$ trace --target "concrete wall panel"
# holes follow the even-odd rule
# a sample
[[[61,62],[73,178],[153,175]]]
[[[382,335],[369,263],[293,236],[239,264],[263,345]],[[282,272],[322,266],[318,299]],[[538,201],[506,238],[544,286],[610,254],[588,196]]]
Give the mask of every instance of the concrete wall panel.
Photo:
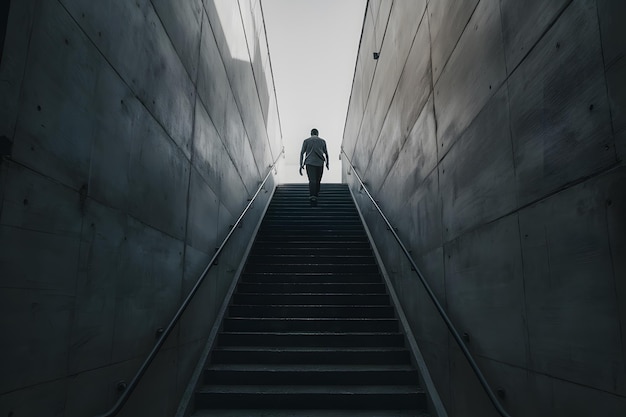
[[[477,354],[519,366],[526,366],[527,350],[527,342],[525,333],[524,290],[521,268],[522,262],[517,220],[516,216],[510,216],[463,236],[445,246],[447,300],[450,313],[458,325],[461,332],[468,332],[472,340],[472,345]]]
[[[623,166],[626,159],[626,130],[625,130],[617,134],[616,135],[615,139],[617,155],[617,159]]]
[[[559,375],[573,382],[594,385],[606,390],[614,389],[616,384],[622,386],[626,381],[623,352],[621,343],[607,225],[606,201],[611,198],[600,184],[603,180],[582,184],[520,212],[520,228],[523,239],[523,246],[525,286],[529,324],[529,334],[533,366],[537,371],[551,375]]]
[[[442,161],[439,168],[443,214],[444,240],[448,241],[476,226],[491,221],[512,211],[517,207],[515,187],[515,175],[509,127],[508,108],[508,99],[505,87],[501,89],[489,102],[464,133],[460,135],[456,143]],[[496,182],[493,181],[494,176],[500,179]]]
[[[196,105],[196,112],[194,129],[193,154],[192,165],[212,189],[219,191],[222,180],[223,172],[221,166],[223,158],[228,155],[224,146],[214,125],[203,104],[199,100]]]
[[[0,102],[0,136],[5,136],[12,140],[15,127],[20,99],[20,90],[28,53],[28,44],[35,14],[35,8],[36,0],[25,0],[21,1],[13,1],[11,5],[11,19],[7,22],[7,26],[0,66],[0,79],[4,81],[0,83],[0,97],[4,97]]]
[[[605,64],[607,68],[611,66],[626,55],[626,29],[623,24],[626,14],[626,5],[623,1],[617,0],[604,0],[596,2],[600,24],[602,40],[602,48]]]
[[[619,60],[607,70],[606,77],[613,127],[614,132],[626,131],[626,57]]]
[[[95,113],[93,133],[93,145],[91,155],[90,180],[88,186],[89,196],[110,206],[124,210],[128,210],[133,197],[131,190],[131,176],[133,147],[142,141],[140,130],[134,131],[140,124],[139,120],[146,115],[145,108],[119,76],[112,69],[102,68],[99,74],[96,86],[96,94],[99,98],[96,102],[94,108]]]
[[[597,18],[592,1],[572,2],[559,20],[548,32],[511,77],[509,83],[511,120],[520,204],[529,203],[566,184],[591,174],[615,163],[615,155],[611,146],[610,122],[603,74]]]
[[[547,2],[539,0],[533,0],[522,2],[511,0],[501,0],[502,25],[504,29],[502,33],[505,49],[508,74],[512,73],[522,60],[534,47],[538,41],[555,21],[564,8],[568,6],[571,0],[560,0]]]
[[[79,237],[82,228],[81,211],[82,207],[79,194],[73,190],[19,165],[11,164],[7,179],[7,186],[4,198],[4,203],[0,220],[3,225],[66,236],[71,237]]]
[[[437,247],[441,247],[443,234],[441,216],[442,216],[441,201],[439,194],[439,176],[437,171],[433,171],[409,198],[408,203],[409,215],[407,216],[408,224],[412,227],[413,233],[409,233],[409,230],[404,230],[400,234],[404,241],[408,243],[416,255],[429,251]]]
[[[453,415],[464,416],[462,415],[493,417],[500,416],[490,402],[482,387],[478,384],[477,379],[468,363],[458,347],[451,340],[449,349],[450,365],[450,389],[452,401],[452,406],[447,411]],[[488,366],[498,369],[502,379],[493,382],[493,375],[486,375],[494,386],[503,388],[510,384],[516,383],[523,379],[523,374],[515,373],[516,369],[512,369],[508,366],[501,366],[479,357],[476,361],[485,374]],[[514,415],[510,405],[507,401],[507,411]],[[463,381],[474,381],[473,385]],[[509,379],[503,379],[504,374]],[[506,369],[506,375],[502,368]]]
[[[436,131],[433,103],[431,96],[411,130],[401,149],[395,164],[387,176],[385,184],[381,192],[391,199],[398,192],[406,196],[411,195],[435,168],[437,163],[437,154]]]
[[[394,67],[399,68],[400,72],[404,68],[416,35],[417,28],[422,28],[423,31],[418,42],[424,47],[424,40],[427,36],[427,27],[423,19],[427,1],[425,0],[394,0],[388,22],[384,40],[386,50],[389,51],[389,48],[397,52],[392,55],[395,62]],[[412,68],[425,71],[427,69],[416,66]],[[425,54],[426,48],[424,48],[421,54]],[[389,58],[381,55],[384,60]],[[427,55],[420,60],[427,59]]]
[[[115,313],[115,339],[113,344],[112,361],[116,362],[137,356],[143,356],[153,343],[157,329],[165,326],[176,310],[180,299],[183,258],[183,246],[181,242],[153,229],[148,228],[129,218],[127,233],[128,248],[125,252],[129,260],[125,276],[118,278],[116,283],[117,289]]]
[[[142,221],[179,239],[184,239],[187,194],[188,190],[190,164],[180,149],[176,147],[159,125],[155,124],[154,120],[144,115],[133,127],[134,142],[131,152],[129,189],[133,199],[130,205],[130,213]]]
[[[355,146],[359,139],[359,133],[364,114],[364,110],[366,106],[371,84],[377,61],[372,58],[376,48],[374,44],[374,24],[371,9],[367,9],[361,36],[359,50],[357,54],[357,62],[353,79],[353,87],[349,103],[344,130],[344,137],[352,139],[349,141],[343,141],[345,145],[351,147],[344,149],[349,155],[353,155]]]
[[[441,1],[430,1],[428,5],[428,12],[432,46],[432,68],[434,82],[436,82],[442,73],[468,22],[480,0],[474,0],[459,2],[452,0],[443,0]]]
[[[65,400],[68,389],[68,383],[64,380],[57,380],[47,383],[34,386],[26,390],[15,391],[4,396],[0,397],[0,413],[5,416],[14,415],[15,410],[20,410],[24,415],[45,416],[49,415],[56,416],[64,415]],[[37,401],[33,401],[32,398],[37,398]]]
[[[20,109],[14,142],[13,157],[45,175],[49,175],[78,190],[88,179],[94,113],[92,95],[95,87],[99,69],[104,63],[87,38],[58,2],[44,2],[38,11],[30,43],[30,48],[46,52],[38,54],[30,54],[25,72]]]
[[[218,209],[219,200],[216,194],[204,180],[196,169],[192,169],[190,184],[187,223],[187,244],[206,253],[211,253],[212,249],[218,244],[216,233]]]
[[[395,135],[398,139],[389,136],[389,132],[384,132],[384,123],[396,91],[391,85],[397,85],[407,58],[424,9],[422,2],[396,2],[391,9],[389,20],[389,29],[386,33],[384,41],[386,54],[381,56],[377,61],[372,87],[371,95],[377,99],[369,100],[366,109],[366,113],[361,132],[361,136],[366,132],[367,143],[376,144],[381,140],[385,143],[390,139],[394,140],[403,139]],[[385,160],[384,155],[383,158],[369,158],[365,159],[367,166],[365,172],[368,173],[370,164]],[[398,120],[390,120],[387,127],[395,131],[398,124]],[[399,30],[405,28],[404,32]]]
[[[50,381],[62,378],[65,374],[69,355],[67,341],[71,330],[73,297],[53,290],[37,290],[25,288],[4,288],[0,295],[1,315],[0,323],[5,332],[0,347],[3,353],[0,364],[3,370],[0,379],[0,390],[4,393],[42,381]],[[47,347],[42,351],[41,346]]]
[[[113,342],[115,338],[115,311],[117,302],[118,280],[135,278],[127,275],[133,264],[127,253],[128,247],[128,217],[124,212],[108,208],[90,199],[87,203],[85,222],[86,227],[82,233],[74,315],[70,348],[69,370],[73,373],[79,373],[91,369],[108,365],[111,360]]]
[[[626,401],[623,396],[616,396],[610,393],[597,390],[588,390],[583,386],[556,379],[550,379],[551,384],[550,388],[553,393],[553,408],[552,415],[570,415],[589,416],[600,415],[610,417],[619,417],[623,415],[626,408]]]
[[[193,0],[180,3],[169,0],[152,0],[152,3],[175,49],[192,80],[196,79],[197,72],[201,29],[203,13],[202,0]]]
[[[179,339],[182,344],[192,344],[203,343],[210,331],[220,305],[222,300],[218,298],[215,290],[218,273],[218,268],[213,266],[198,291],[197,295],[191,302],[181,321]],[[181,302],[186,298],[192,288],[196,283],[198,279],[207,266],[214,253],[214,248],[209,252],[199,250],[187,245],[185,252],[185,267],[183,287],[181,293]]]
[[[190,157],[193,109],[195,99],[195,91],[192,81],[183,64],[150,0],[139,0],[133,3],[121,2],[105,3],[80,0],[62,0],[63,5],[69,10],[73,18],[80,23],[82,29],[106,59],[116,70],[150,112],[155,117],[175,143]],[[124,22],[124,24],[112,25],[108,22]]]
[[[500,13],[498,0],[483,0],[478,5],[450,58],[448,63],[435,85],[435,108],[437,119],[440,158],[448,151],[458,136],[471,122],[491,96],[497,91],[500,85],[505,79],[506,73],[501,33]]]
[[[54,235],[48,232],[42,232],[4,226],[0,226],[0,245],[3,249],[0,253],[0,258],[3,271],[2,278],[2,287],[7,288],[21,288],[47,290],[56,290],[63,294],[71,295],[76,284],[76,272],[79,243],[78,237]],[[33,262],[34,258],[38,262]]]
[[[404,69],[398,84],[391,111],[400,115],[400,137],[405,140],[413,127],[418,117],[422,112],[424,107],[431,96],[432,92],[432,78],[430,58],[430,41],[428,27],[428,21],[425,17],[421,22],[414,39],[405,65],[403,62]]]
[[[621,329],[622,363],[622,377],[626,372],[626,321],[626,281],[621,278],[626,276],[626,257],[622,255],[626,254],[626,220],[623,215],[626,211],[626,194],[624,191],[626,188],[626,170],[622,165],[612,175],[600,184],[603,192],[609,198],[605,201],[607,214],[607,225],[613,270],[616,293],[617,314]],[[622,395],[626,395],[626,378],[621,378],[621,385],[617,388]]]
[[[404,280],[395,283],[395,288],[403,303],[403,308],[413,329],[416,329],[421,339],[442,345],[447,345],[448,334],[444,323],[415,272],[405,272]],[[443,248],[439,248],[420,256],[416,259],[416,263],[433,291],[442,302],[442,306],[446,309],[445,298],[445,288],[444,259]]]

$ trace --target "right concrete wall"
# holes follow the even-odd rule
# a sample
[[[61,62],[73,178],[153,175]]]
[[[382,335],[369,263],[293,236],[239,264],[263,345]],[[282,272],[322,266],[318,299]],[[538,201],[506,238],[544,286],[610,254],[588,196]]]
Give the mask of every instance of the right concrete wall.
[[[530,1],[504,0],[368,1],[343,141],[343,149],[395,227],[472,351],[494,389],[503,388],[503,403],[513,416],[626,416],[626,152],[626,4],[621,0]],[[345,157],[342,178],[352,187],[450,416],[489,416],[496,414],[398,247],[356,181]]]

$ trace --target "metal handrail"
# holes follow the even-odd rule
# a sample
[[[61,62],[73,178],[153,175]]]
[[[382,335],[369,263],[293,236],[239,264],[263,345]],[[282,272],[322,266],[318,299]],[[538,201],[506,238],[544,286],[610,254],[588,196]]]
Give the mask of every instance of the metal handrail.
[[[371,201],[391,232],[407,258],[411,264],[412,268],[416,273],[431,300],[434,304],[439,313],[470,365],[490,400],[498,412],[503,417],[510,417],[510,415],[506,412],[494,393],[466,345],[434,293],[426,281],[423,275],[391,224],[381,209],[376,201],[372,196],[356,170],[350,159],[342,147],[341,152],[346,158],[351,170],[359,182],[361,187],[365,192]]]
[[[284,146],[274,161],[265,177],[241,214],[228,233],[204,270],[168,325],[163,331],[152,349],[129,384],[124,389],[124,391],[114,406],[105,413],[96,417],[112,417],[116,415],[127,401],[152,362],[167,338],[185,311],[220,254],[230,238],[235,231],[250,208],[267,181],[284,151]]]

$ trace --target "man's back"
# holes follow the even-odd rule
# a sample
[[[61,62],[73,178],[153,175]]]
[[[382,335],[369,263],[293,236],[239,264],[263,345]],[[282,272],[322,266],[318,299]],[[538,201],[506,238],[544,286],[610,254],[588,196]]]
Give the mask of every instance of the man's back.
[[[302,153],[306,154],[306,157],[303,163],[307,165],[319,166],[323,166],[325,161],[324,155],[327,154],[326,144],[325,140],[317,136],[312,136],[304,140],[302,147]]]

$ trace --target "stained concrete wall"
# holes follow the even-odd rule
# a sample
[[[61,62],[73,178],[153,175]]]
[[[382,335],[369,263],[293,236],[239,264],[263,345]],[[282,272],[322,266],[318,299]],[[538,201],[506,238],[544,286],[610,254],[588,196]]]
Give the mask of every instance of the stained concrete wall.
[[[11,155],[3,158],[0,168],[0,416],[87,416],[106,411],[118,398],[117,382],[130,379],[154,343],[156,330],[165,326],[262,180],[281,148],[280,129],[260,1],[149,0],[96,2],[88,0],[12,0],[0,71],[0,133],[11,146]],[[275,182],[273,176],[208,278],[197,297],[121,415],[171,416],[251,236]]]
[[[370,0],[366,13],[342,146],[397,230],[461,333],[467,333],[469,346],[493,387],[505,389],[504,405],[513,416],[626,416],[626,169],[624,165],[626,128],[626,5],[620,0],[529,1],[503,0],[450,1]],[[344,159],[343,178],[354,191],[451,416],[487,416],[496,415],[393,239],[364,195]]]

